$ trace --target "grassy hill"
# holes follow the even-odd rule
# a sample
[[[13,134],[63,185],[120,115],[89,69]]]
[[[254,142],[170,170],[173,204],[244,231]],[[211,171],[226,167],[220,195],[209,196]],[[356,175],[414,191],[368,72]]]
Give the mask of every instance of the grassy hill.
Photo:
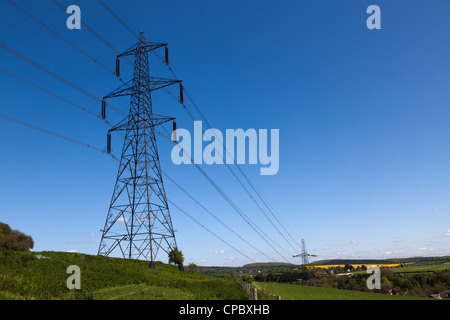
[[[224,278],[216,278],[206,275],[193,272],[180,272],[177,267],[157,262],[155,270],[150,269],[147,262],[86,255],[75,253],[62,253],[52,252],[36,253],[11,251],[0,249],[0,299],[35,299],[39,300],[56,299],[84,299],[105,300],[118,299],[122,300],[133,299],[144,300],[148,299],[181,300],[244,300],[248,299],[246,292],[234,279]],[[81,271],[81,290],[68,291],[66,283],[69,276],[67,269],[71,264],[79,267]],[[51,259],[36,259],[39,254]]]

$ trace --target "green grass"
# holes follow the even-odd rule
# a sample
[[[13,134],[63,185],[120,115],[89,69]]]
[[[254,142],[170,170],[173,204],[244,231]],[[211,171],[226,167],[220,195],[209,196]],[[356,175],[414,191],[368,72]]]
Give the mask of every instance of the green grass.
[[[192,300],[196,299],[196,295],[191,292],[177,288],[151,286],[143,284],[131,285],[98,290],[93,293],[94,300]]]
[[[265,289],[270,295],[277,296],[281,296],[282,300],[422,300],[428,298],[423,298],[404,296],[393,296],[384,294],[337,289],[333,288],[313,287],[290,284],[276,283],[258,282],[254,284],[260,289]]]
[[[126,300],[133,299],[144,300],[149,299],[182,300],[186,299],[201,300],[243,300],[248,299],[248,295],[233,278],[218,278],[194,272],[179,272],[178,267],[157,262],[155,271],[149,268],[148,262],[86,255],[75,253],[65,253],[49,252],[39,253],[17,252],[0,249],[0,299],[6,300],[21,299],[34,299],[38,300],[59,299],[71,299]],[[67,268],[72,265],[77,265],[81,271],[81,290],[70,291],[67,287],[66,282],[70,274],[66,274]],[[37,253],[51,258],[38,260],[35,256]]]

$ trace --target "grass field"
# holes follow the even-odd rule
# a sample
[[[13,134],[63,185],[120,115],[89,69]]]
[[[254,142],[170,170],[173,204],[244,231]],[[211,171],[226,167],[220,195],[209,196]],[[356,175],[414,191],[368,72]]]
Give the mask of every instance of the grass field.
[[[274,296],[281,296],[282,300],[429,300],[428,298],[424,298],[405,296],[391,296],[391,295],[357,291],[345,290],[331,288],[313,287],[290,284],[263,282],[256,282],[255,285],[260,289],[265,289],[270,294]]]

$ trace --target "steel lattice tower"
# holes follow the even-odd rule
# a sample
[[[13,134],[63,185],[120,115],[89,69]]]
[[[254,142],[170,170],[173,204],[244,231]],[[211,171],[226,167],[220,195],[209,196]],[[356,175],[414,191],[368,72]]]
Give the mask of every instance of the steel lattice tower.
[[[106,99],[116,97],[131,96],[129,115],[115,126],[108,133],[108,152],[111,152],[111,132],[118,131],[124,131],[125,135],[118,173],[99,248],[98,254],[106,256],[119,256],[124,258],[146,260],[151,262],[150,266],[154,269],[154,262],[160,249],[168,253],[177,247],[174,229],[172,223],[167,199],[164,187],[154,127],[176,119],[154,114],[152,108],[151,92],[181,82],[181,81],[150,77],[148,52],[165,46],[167,56],[167,44],[147,42],[141,32],[138,43],[118,56],[116,61],[117,75],[119,75],[120,57],[134,56],[134,78],[105,97],[102,106],[102,117],[105,113]]]
[[[305,268],[309,265],[310,261],[309,262],[309,257],[316,257],[316,255],[309,254],[307,251],[306,247],[306,243],[304,239],[302,239],[302,243],[301,247],[302,251],[299,255],[292,256],[295,258],[296,257],[301,257],[302,259],[302,267]]]

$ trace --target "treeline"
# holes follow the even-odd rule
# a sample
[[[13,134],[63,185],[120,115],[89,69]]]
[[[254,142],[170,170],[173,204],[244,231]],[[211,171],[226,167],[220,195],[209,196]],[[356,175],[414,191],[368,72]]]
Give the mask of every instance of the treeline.
[[[390,268],[381,268],[381,288],[375,292],[390,294],[390,293],[422,297],[428,297],[433,294],[438,294],[450,289],[450,269],[413,275],[408,275],[401,273],[394,273]],[[367,287],[367,278],[371,275],[367,274],[355,274],[350,277],[337,277],[330,275],[315,279],[316,285],[324,287],[344,289],[350,290],[369,291]]]
[[[443,256],[439,257],[415,257],[405,258],[383,259],[339,259],[314,261],[309,266],[318,267],[324,265],[385,265],[394,264],[417,263],[440,263],[450,261],[450,256]]]
[[[18,230],[14,230],[7,224],[0,222],[0,248],[3,248],[11,250],[22,251],[28,251],[34,248],[34,242],[31,236],[26,235]]]
[[[450,289],[450,269],[412,275],[400,273],[394,273],[390,268],[381,268],[381,288],[374,292],[389,294],[400,294],[423,297],[428,297],[433,294],[438,294]],[[265,282],[294,283],[296,284],[359,291],[372,291],[367,288],[367,280],[370,274],[354,274],[351,276],[338,276],[331,274],[317,276],[311,271],[305,272],[288,272],[259,274],[254,276],[254,281]]]
[[[280,272],[274,273],[270,272],[266,273],[261,273],[253,277],[255,281],[260,282],[270,282],[289,283],[306,280],[314,277],[313,273],[309,271],[287,271],[285,272]]]

